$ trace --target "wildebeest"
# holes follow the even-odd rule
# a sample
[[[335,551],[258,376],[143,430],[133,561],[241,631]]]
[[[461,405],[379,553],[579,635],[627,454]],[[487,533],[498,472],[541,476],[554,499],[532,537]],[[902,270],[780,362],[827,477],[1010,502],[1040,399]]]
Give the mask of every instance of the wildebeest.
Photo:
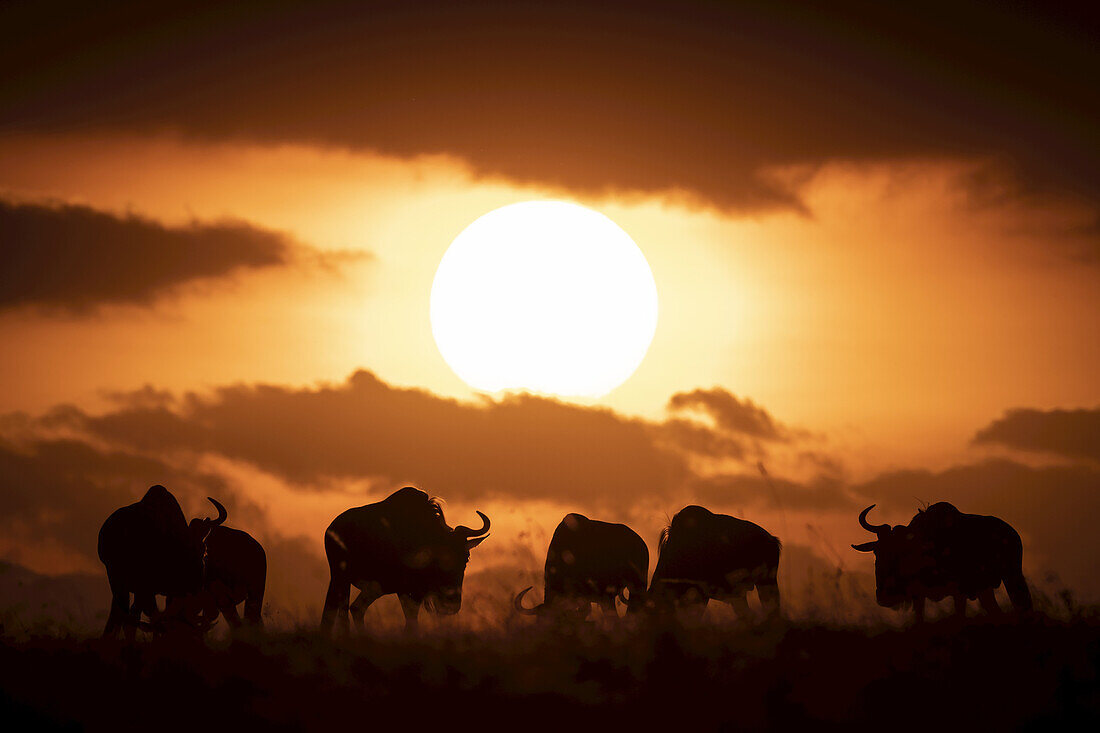
[[[593,520],[575,512],[565,516],[555,530],[548,549],[544,570],[544,602],[533,608],[523,608],[523,597],[533,588],[528,587],[515,596],[514,607],[518,612],[533,615],[572,615],[584,620],[589,615],[592,603],[598,603],[606,615],[617,616],[614,601],[625,593],[629,612],[637,612],[645,603],[649,555],[647,546],[640,536],[626,525]]]
[[[266,583],[267,559],[263,546],[247,532],[222,525],[210,529],[205,541],[206,555],[202,600],[205,618],[211,621],[221,614],[232,628],[240,627],[243,622],[237,610],[238,603],[244,603],[244,624],[257,627],[263,626],[261,614]],[[204,522],[209,520],[193,519],[189,526],[194,537],[198,537],[205,531]]]
[[[201,591],[204,573],[204,542],[209,531],[225,521],[226,511],[213,497],[209,499],[218,510],[219,518],[200,520],[195,532],[191,532],[177,499],[162,485],[153,485],[139,502],[117,509],[105,521],[98,536],[98,554],[106,569],[112,594],[112,604],[103,636],[114,636],[122,627],[128,639],[133,638],[143,612],[159,625],[182,622],[197,628],[203,628],[197,594]],[[157,611],[155,595],[165,595],[169,599],[164,614]],[[130,593],[134,594],[134,604],[130,605]]]
[[[324,543],[330,571],[330,580],[322,617],[322,628],[330,631],[338,616],[346,629],[351,585],[362,591],[349,609],[360,629],[366,608],[383,594],[398,594],[408,629],[415,629],[421,604],[438,613],[450,615],[460,611],[462,585],[470,551],[486,539],[490,524],[489,518],[478,510],[483,526],[476,530],[465,526],[449,527],[438,502],[417,488],[405,487],[379,502],[347,510],[335,518],[325,533]]]
[[[925,599],[937,601],[952,595],[957,615],[965,615],[967,600],[977,599],[988,613],[999,614],[1001,610],[993,593],[1002,582],[1016,611],[1031,610],[1031,596],[1022,572],[1022,544],[1018,533],[1007,523],[997,517],[962,513],[948,502],[939,502],[918,513],[908,525],[869,524],[867,515],[875,505],[869,506],[859,514],[859,525],[878,536],[876,540],[852,546],[857,551],[875,553],[876,595],[879,605],[895,608],[911,601],[917,622],[923,621]]]
[[[761,604],[770,617],[779,613],[780,603],[777,576],[781,545],[780,540],[752,522],[713,512],[692,504],[677,513],[662,533],[658,559],[649,590],[650,603],[657,611],[667,611],[676,607],[685,608],[701,614],[710,598],[728,603],[743,620],[752,616],[745,596],[756,587]]]

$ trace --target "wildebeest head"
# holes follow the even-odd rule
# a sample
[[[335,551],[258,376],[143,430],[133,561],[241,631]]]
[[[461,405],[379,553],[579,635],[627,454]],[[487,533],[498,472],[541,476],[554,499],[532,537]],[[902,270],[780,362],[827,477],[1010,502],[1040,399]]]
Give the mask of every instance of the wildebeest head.
[[[208,497],[208,501],[210,501],[218,512],[218,517],[214,519],[208,518],[196,518],[191,520],[188,526],[194,547],[202,551],[200,555],[205,554],[205,543],[210,533],[214,528],[223,524],[227,518],[227,512],[223,505],[212,497]]]
[[[429,577],[431,589],[424,598],[427,607],[437,613],[447,615],[457,614],[461,607],[464,574],[470,557],[470,551],[486,539],[490,528],[490,520],[484,513],[476,511],[482,521],[482,527],[475,529],[461,525],[448,530],[439,543],[432,548],[423,550],[423,557],[414,558],[414,564],[422,563]]]
[[[213,498],[208,496],[208,500],[212,503],[218,513],[217,518],[196,518],[191,520],[188,526],[189,541],[191,545],[190,549],[193,556],[199,559],[196,569],[199,574],[198,588],[202,587],[205,576],[206,543],[211,532],[226,521],[227,513],[223,505]]]
[[[566,598],[560,598],[554,603],[545,602],[529,607],[524,606],[524,599],[534,586],[528,586],[513,597],[513,607],[517,613],[524,615],[535,616],[546,619],[569,622],[581,622],[588,618],[591,610],[591,603],[584,599]]]
[[[876,506],[872,504],[861,512],[858,519],[862,528],[877,535],[877,540],[851,546],[859,552],[871,552],[875,553],[876,599],[880,606],[896,607],[912,598],[914,586],[920,583],[922,573],[934,564],[929,545],[919,531],[909,526],[872,525],[866,520],[867,514]]]

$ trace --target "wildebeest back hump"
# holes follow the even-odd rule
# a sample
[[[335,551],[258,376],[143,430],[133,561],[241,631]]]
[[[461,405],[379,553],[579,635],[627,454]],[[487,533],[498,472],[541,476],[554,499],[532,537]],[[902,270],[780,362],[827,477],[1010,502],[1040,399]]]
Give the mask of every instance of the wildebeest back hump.
[[[326,542],[338,545],[340,554],[358,558],[358,565],[381,563],[387,567],[395,563],[405,565],[407,560],[426,555],[424,548],[438,542],[446,533],[446,527],[440,507],[423,491],[406,486],[381,501],[347,510],[333,520],[326,534]]]
[[[963,515],[966,519],[961,525],[955,539],[955,545],[970,558],[975,583],[996,585],[1009,574],[1019,572],[1022,559],[1022,543],[1019,535],[1013,527],[1006,522],[996,517],[983,515]]]
[[[716,534],[718,538],[716,554],[725,564],[762,572],[766,567],[774,567],[778,562],[778,543],[772,535],[755,523],[726,515],[716,515]]]
[[[164,560],[173,559],[189,542],[186,519],[178,502],[168,490],[158,485],[149,489],[140,501],[121,508],[112,513],[105,522],[101,531],[101,541],[104,533],[117,535],[114,540],[123,546],[135,548],[146,559],[150,558]]]
[[[924,573],[932,584],[957,583],[971,598],[982,589],[999,585],[1006,573],[1019,568],[1022,551],[1019,535],[1010,525],[996,517],[962,513],[946,502],[940,502],[919,513],[909,524],[909,528],[932,561],[932,566]]]
[[[571,577],[582,573],[586,576],[590,576],[595,568],[595,564],[606,560],[600,551],[601,545],[597,523],[593,522],[583,515],[571,512],[565,516],[555,529],[547,553],[544,571],[547,578],[553,581],[557,579],[563,582],[562,576]]]
[[[148,490],[142,500],[114,511],[104,523],[100,531],[98,547],[100,557],[111,575],[129,584],[153,584],[159,593],[167,593],[188,587],[200,569],[198,550],[191,538],[183,512],[174,496],[162,486],[154,486]]]
[[[594,520],[575,513],[566,516],[555,530],[547,556],[546,569],[547,577],[551,578],[564,572],[567,576],[573,573],[600,587],[620,586],[628,582],[644,585],[648,569],[648,548],[638,534],[625,525]]]

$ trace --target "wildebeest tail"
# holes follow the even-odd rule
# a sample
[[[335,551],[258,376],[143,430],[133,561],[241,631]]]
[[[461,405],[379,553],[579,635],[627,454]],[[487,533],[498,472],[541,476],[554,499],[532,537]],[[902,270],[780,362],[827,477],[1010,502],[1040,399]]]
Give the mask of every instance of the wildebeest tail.
[[[1032,609],[1032,598],[1026,580],[1021,572],[1010,575],[1003,580],[1006,591],[1012,603],[1014,609],[1018,612],[1030,612]]]

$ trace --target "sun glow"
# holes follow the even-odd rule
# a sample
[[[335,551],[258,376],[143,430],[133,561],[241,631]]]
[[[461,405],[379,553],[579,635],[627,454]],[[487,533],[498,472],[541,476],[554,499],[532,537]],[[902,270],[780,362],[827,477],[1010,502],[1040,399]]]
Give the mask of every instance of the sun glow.
[[[517,389],[567,396],[601,397],[630,377],[644,357],[656,329],[658,306],[656,286],[646,258],[627,233],[605,216],[579,205],[554,201],[532,201],[501,207],[478,218],[457,236],[442,258],[432,286],[430,313],[433,335],[444,360],[462,380],[475,389],[492,392]]]

